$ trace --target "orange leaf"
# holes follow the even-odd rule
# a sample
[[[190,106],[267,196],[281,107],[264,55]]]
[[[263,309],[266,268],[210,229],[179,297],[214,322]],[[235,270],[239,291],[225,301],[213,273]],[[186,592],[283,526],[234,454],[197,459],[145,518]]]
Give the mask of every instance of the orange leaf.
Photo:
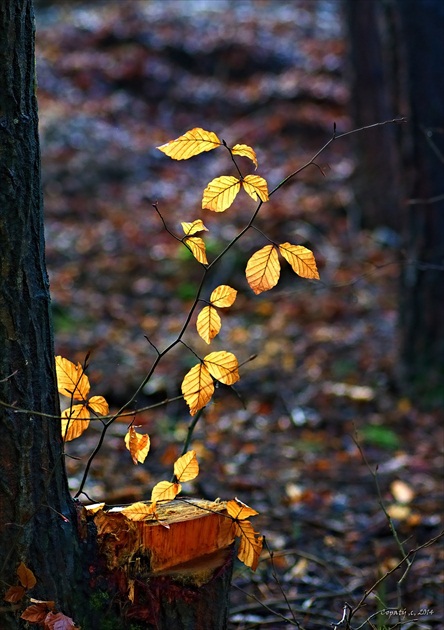
[[[242,144],[237,144],[231,149],[232,155],[238,155],[246,157],[250,159],[254,163],[256,170],[258,166],[257,158],[254,150],[250,146]]]
[[[259,533],[255,532],[253,527],[249,521],[242,521],[235,524],[235,535],[240,538],[240,542],[237,555],[240,560],[254,571],[255,571],[258,565],[259,559],[263,544],[263,537]]]
[[[155,515],[156,502],[148,504],[141,502],[137,502],[123,509],[119,512],[123,514],[130,520],[135,521],[141,521],[145,519],[149,516]]]
[[[186,236],[190,236],[200,231],[208,231],[208,230],[203,223],[202,219],[198,219],[192,222],[182,222],[181,225],[184,232]]]
[[[193,255],[200,263],[204,264],[208,264],[206,253],[206,249],[204,241],[200,237],[196,237],[186,237],[183,242],[189,248]]]
[[[267,245],[254,253],[250,258],[247,264],[246,271],[246,278],[251,288],[255,294],[259,294],[272,288],[277,284],[280,274],[280,265],[277,251],[273,245]]]
[[[127,448],[130,452],[134,464],[137,464],[138,462],[143,463],[149,451],[150,447],[150,440],[147,434],[138,434],[132,426],[129,430],[125,436],[124,440]]]
[[[55,359],[57,378],[58,389],[59,393],[65,396],[70,397],[76,400],[84,400],[87,398],[90,388],[89,379],[83,371],[83,368],[79,362],[77,366],[68,360],[60,356],[56,356]]]
[[[216,148],[222,144],[215,133],[199,128],[193,128],[178,138],[158,147],[158,149],[173,159],[178,160],[183,160],[188,159],[203,152],[209,151]]]
[[[22,561],[17,570],[17,575],[22,586],[26,589],[31,589],[36,585],[37,581],[32,571],[28,568],[26,566]]]
[[[178,482],[185,482],[190,481],[196,478],[199,472],[199,466],[197,460],[195,451],[192,450],[179,457],[176,461],[174,465],[174,473]]]
[[[177,483],[173,483],[166,481],[162,481],[155,485],[152,491],[151,498],[151,502],[156,502],[164,500],[173,500],[176,496],[181,490],[181,485]]]
[[[227,285],[220,285],[214,289],[210,297],[210,301],[213,306],[220,307],[229,307],[233,304],[236,299],[237,291],[231,287]]]
[[[267,183],[265,179],[259,176],[255,175],[248,175],[243,178],[242,183],[245,191],[257,202],[258,197],[264,202],[268,201],[269,198],[268,193],[268,187]]]
[[[88,401],[88,407],[94,412],[99,414],[103,416],[107,415],[109,412],[109,408],[108,404],[105,399],[101,396],[92,396]]]
[[[317,268],[315,258],[312,251],[302,246],[291,244],[287,242],[279,245],[279,250],[284,259],[289,263],[296,274],[302,277],[312,279],[319,279],[320,277]]]
[[[190,414],[193,415],[207,404],[211,398],[214,392],[214,384],[208,369],[202,364],[197,364],[186,374],[183,380],[181,388],[184,398],[190,409]]]
[[[231,206],[240,189],[240,180],[232,176],[222,176],[212,180],[204,191],[202,202],[202,208],[211,210],[217,212],[222,212]]]
[[[62,436],[65,441],[70,441],[80,436],[88,427],[90,422],[89,417],[89,412],[85,404],[80,405],[75,405],[64,410],[61,415],[62,420],[61,424],[62,432]]]
[[[29,606],[22,612],[21,618],[31,623],[36,623],[43,624],[46,617],[48,613],[48,607],[45,601],[44,602],[36,603]]]
[[[227,385],[231,385],[239,380],[238,365],[238,361],[234,354],[224,351],[219,351],[208,354],[203,360],[206,367],[211,375],[212,376],[219,381]]]
[[[16,603],[21,600],[24,596],[26,592],[24,587],[19,585],[11,586],[6,592],[3,598],[6,601],[12,603]]]
[[[218,334],[221,328],[221,319],[215,308],[211,306],[205,306],[200,312],[197,318],[196,327],[199,335],[208,345],[214,337]]]
[[[228,514],[233,518],[237,520],[243,520],[250,517],[258,514],[258,512],[247,505],[238,499],[236,497],[235,500],[231,500],[227,502],[226,507]]]

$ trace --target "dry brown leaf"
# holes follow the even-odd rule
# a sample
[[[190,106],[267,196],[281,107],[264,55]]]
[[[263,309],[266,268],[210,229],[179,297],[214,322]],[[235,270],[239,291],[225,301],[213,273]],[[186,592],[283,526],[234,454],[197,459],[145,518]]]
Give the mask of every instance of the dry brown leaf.
[[[24,596],[26,592],[25,588],[19,585],[15,585],[8,588],[3,598],[6,601],[12,603],[16,603],[21,600]]]
[[[21,584],[24,588],[28,590],[33,588],[37,582],[37,581],[32,571],[22,562],[21,562],[17,570],[17,575]]]

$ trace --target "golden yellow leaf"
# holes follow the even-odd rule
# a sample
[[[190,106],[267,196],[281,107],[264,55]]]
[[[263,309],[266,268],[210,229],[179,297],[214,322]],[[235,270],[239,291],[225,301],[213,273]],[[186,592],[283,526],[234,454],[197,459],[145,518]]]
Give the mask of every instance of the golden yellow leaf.
[[[190,409],[190,414],[193,415],[200,409],[204,407],[210,400],[214,392],[214,385],[213,380],[207,368],[204,364],[197,364],[186,374],[183,380],[181,388],[184,398]]]
[[[183,160],[188,159],[203,152],[209,151],[216,148],[222,143],[214,132],[207,131],[201,128],[193,128],[178,138],[158,147],[158,149],[173,159],[178,160]]]
[[[89,399],[87,404],[88,408],[94,412],[103,416],[107,415],[109,412],[109,408],[108,404],[105,399],[101,396],[94,396]]]
[[[134,464],[143,463],[150,449],[150,440],[149,435],[137,433],[133,426],[129,430],[126,434],[124,440],[125,444],[131,455]]]
[[[185,482],[190,481],[196,478],[199,472],[199,466],[197,460],[195,451],[191,450],[182,456],[178,458],[174,464],[174,473],[178,482]]]
[[[240,180],[233,176],[222,176],[212,180],[204,191],[202,202],[202,208],[211,210],[217,212],[222,212],[231,206],[240,189]]]
[[[56,356],[55,360],[58,389],[59,393],[65,396],[70,397],[76,400],[84,400],[87,398],[90,388],[88,377],[86,376],[80,363],[76,365],[61,356]]]
[[[257,569],[258,564],[263,544],[263,537],[259,533],[255,532],[253,527],[249,521],[241,521],[236,523],[235,528],[235,535],[240,538],[240,542],[237,555],[240,560],[254,571]]]
[[[70,441],[80,436],[88,427],[90,422],[89,417],[89,412],[85,404],[80,405],[75,405],[64,410],[61,415],[62,420],[61,424],[62,428],[62,436],[65,441]]]
[[[255,294],[259,294],[272,288],[277,284],[280,276],[280,265],[277,251],[274,245],[266,245],[251,256],[247,264],[246,271],[246,278],[251,288]]]
[[[196,237],[192,236],[193,237],[188,237],[184,239],[184,242],[188,247],[197,261],[203,264],[208,264],[206,253],[206,249],[204,241],[200,237]]]
[[[218,351],[208,354],[203,360],[205,365],[211,375],[212,376],[219,381],[227,385],[231,385],[239,380],[238,365],[238,361],[234,354],[224,351]]]
[[[136,521],[141,521],[148,517],[155,515],[156,511],[156,502],[148,504],[142,502],[136,502],[122,509],[120,513],[124,514],[129,520]]]
[[[198,219],[192,222],[180,222],[185,235],[190,236],[200,231],[208,231],[201,219]]]
[[[37,582],[37,581],[32,571],[28,568],[26,566],[22,561],[17,570],[17,575],[21,584],[24,588],[28,590],[33,588]]]
[[[200,312],[197,318],[196,325],[197,331],[200,336],[208,345],[214,337],[218,334],[221,328],[221,320],[219,315],[213,306],[205,306]]]
[[[296,274],[302,277],[310,279],[319,279],[320,277],[317,268],[315,258],[312,251],[300,245],[294,245],[287,242],[279,245],[279,250],[284,259],[289,263]]]
[[[181,490],[181,485],[178,483],[174,483],[166,481],[162,481],[155,485],[152,491],[151,498],[151,502],[156,502],[164,500],[173,500],[176,496]]]
[[[24,597],[26,592],[23,586],[16,585],[8,588],[3,598],[6,601],[10,603],[16,603]]]
[[[237,520],[244,520],[259,513],[238,499],[236,497],[235,500],[231,500],[227,502],[226,507],[228,514],[233,518]]]
[[[236,299],[237,293],[238,291],[227,285],[220,285],[215,288],[211,294],[210,299],[211,304],[218,307],[229,307],[233,304]]]
[[[267,183],[265,179],[259,176],[255,175],[248,175],[243,178],[242,183],[245,191],[257,202],[258,197],[264,202],[268,201],[269,198],[268,193],[268,187]]]
[[[232,155],[238,155],[246,157],[250,159],[254,163],[256,170],[258,166],[257,158],[254,150],[250,146],[242,144],[237,144],[231,149]]]

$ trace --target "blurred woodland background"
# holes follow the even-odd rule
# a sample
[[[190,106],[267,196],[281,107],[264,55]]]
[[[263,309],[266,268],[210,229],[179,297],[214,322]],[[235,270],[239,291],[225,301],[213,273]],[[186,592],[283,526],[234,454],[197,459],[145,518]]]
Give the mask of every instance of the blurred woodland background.
[[[443,190],[443,103],[435,95],[442,86],[442,63],[420,58],[410,81],[413,27],[423,54],[438,59],[442,44],[427,11],[442,11],[434,0],[398,3],[425,7],[428,22],[423,25],[413,10],[410,24],[396,2],[321,0],[109,0],[102,2],[36,2],[38,91],[46,218],[47,259],[51,284],[57,354],[81,363],[89,350],[92,394],[104,395],[114,410],[130,399],[155,357],[145,335],[162,350],[180,331],[200,278],[200,267],[166,231],[151,204],[156,203],[170,230],[180,233],[180,222],[204,217],[210,259],[247,223],[256,205],[244,195],[222,217],[200,211],[201,191],[213,177],[232,172],[224,151],[201,155],[186,162],[174,162],[154,148],[197,126],[215,132],[229,144],[244,143],[256,148],[260,173],[272,188],[312,157],[332,135],[334,122],[339,132],[406,115],[407,124],[380,127],[334,142],[318,161],[276,194],[262,209],[258,226],[271,238],[305,245],[315,252],[322,281],[301,280],[284,268],[277,288],[255,297],[243,276],[249,254],[266,243],[254,230],[222,260],[214,283],[228,283],[239,291],[235,305],[224,316],[224,327],[213,348],[233,351],[244,365],[235,391],[221,386],[197,427],[192,445],[198,454],[202,471],[189,493],[208,498],[237,496],[261,512],[255,524],[275,553],[274,566],[265,558],[255,575],[240,567],[234,581],[231,628],[280,627],[282,622],[258,603],[288,615],[282,593],[272,575],[276,571],[299,621],[306,628],[328,627],[341,618],[344,602],[356,603],[373,582],[400,561],[399,551],[379,502],[405,508],[394,513],[399,534],[411,550],[439,533],[442,509],[443,294]],[[151,486],[166,475],[182,446],[191,416],[182,400],[139,415],[135,422],[151,435],[152,449],[144,465],[134,466],[122,440],[128,424],[115,423],[93,465],[85,491],[92,500],[118,504],[148,498]],[[421,618],[421,628],[440,627],[439,588],[443,556],[436,545],[419,552],[402,586],[404,607],[436,611]],[[183,375],[196,359],[182,346],[166,356],[138,399],[138,407],[177,397]],[[87,459],[99,437],[99,430],[92,428],[67,449],[79,459],[67,459],[72,490],[77,490]],[[360,614],[363,620],[382,606],[397,606],[401,568],[388,578]],[[191,324],[185,339],[199,354],[208,351]],[[419,105],[409,91],[419,76],[428,75],[419,91]],[[376,466],[381,497],[372,473]]]

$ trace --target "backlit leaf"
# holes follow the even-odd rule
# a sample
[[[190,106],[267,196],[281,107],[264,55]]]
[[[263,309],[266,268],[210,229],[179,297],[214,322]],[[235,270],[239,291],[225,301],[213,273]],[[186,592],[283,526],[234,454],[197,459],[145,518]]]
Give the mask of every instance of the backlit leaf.
[[[150,516],[155,515],[156,511],[156,502],[148,504],[142,502],[136,502],[122,509],[120,513],[124,514],[129,520],[136,521],[141,521]]]
[[[250,146],[242,144],[237,144],[231,149],[232,155],[238,155],[246,157],[250,159],[254,163],[256,170],[258,166],[257,158],[254,150]]]
[[[196,237],[188,237],[184,239],[184,243],[188,246],[196,260],[203,264],[208,264],[206,253],[206,249],[204,241],[200,237]]]
[[[149,451],[150,447],[150,439],[148,435],[144,434],[137,433],[133,426],[129,430],[125,436],[124,440],[127,448],[130,452],[134,464],[143,463]]]
[[[200,312],[197,318],[196,327],[199,335],[208,345],[214,337],[218,334],[221,328],[221,319],[215,308],[211,306],[205,306]]]
[[[193,415],[200,409],[204,407],[210,400],[214,392],[214,385],[213,380],[206,366],[200,363],[194,366],[184,377],[181,388],[184,398],[190,409],[190,414]]]
[[[233,176],[222,176],[214,179],[209,183],[203,194],[202,204],[202,208],[211,210],[217,212],[222,212],[229,208],[233,202],[240,189],[240,180]]]
[[[26,592],[24,587],[19,585],[15,585],[8,588],[3,598],[6,601],[12,603],[16,603],[21,600],[24,596]]]
[[[237,520],[244,520],[259,513],[238,499],[236,497],[235,500],[231,500],[227,502],[226,507],[228,514],[233,518]]]
[[[75,405],[64,410],[61,415],[62,420],[61,424],[62,428],[62,436],[65,441],[70,441],[80,436],[88,427],[90,422],[89,417],[89,412],[86,405],[81,404]]]
[[[101,396],[92,396],[88,401],[88,407],[94,412],[103,416],[107,415],[109,412],[109,408],[108,404],[105,399]]]
[[[181,485],[178,483],[174,483],[166,481],[162,481],[155,485],[152,491],[151,498],[151,502],[156,502],[164,500],[173,500],[176,496],[181,490]]]
[[[87,398],[90,388],[88,377],[86,376],[80,363],[76,365],[61,356],[56,356],[55,359],[57,378],[58,392],[65,396],[71,397],[77,400],[84,400]]]
[[[274,245],[266,245],[252,255],[247,264],[246,271],[246,278],[251,288],[255,294],[259,294],[272,288],[277,284],[280,276],[280,265],[277,251]]]
[[[198,219],[192,222],[182,222],[181,225],[185,235],[190,236],[200,231],[208,231],[201,219]]]
[[[26,589],[32,589],[36,585],[37,581],[32,571],[28,568],[26,566],[22,561],[17,570],[17,575],[22,586]]]
[[[210,299],[211,304],[217,307],[229,307],[233,304],[236,299],[237,291],[231,287],[227,285],[220,285],[215,288],[211,294]]]
[[[174,473],[178,482],[185,482],[190,481],[196,478],[199,472],[199,466],[197,460],[195,451],[191,450],[182,456],[178,458],[174,464]]]
[[[235,535],[240,538],[240,542],[237,555],[240,560],[254,571],[257,569],[258,564],[263,544],[263,537],[259,533],[255,532],[253,527],[249,521],[236,522],[235,531]]]
[[[208,354],[203,360],[205,365],[211,375],[212,376],[219,381],[227,385],[231,385],[239,380],[238,363],[237,359],[234,354],[224,351],[218,351]]]
[[[178,138],[158,147],[158,149],[173,159],[178,160],[183,160],[188,159],[203,152],[209,151],[216,148],[221,145],[221,142],[215,133],[199,128],[193,128]]]
[[[265,179],[259,176],[255,175],[248,175],[243,178],[242,183],[244,189],[256,202],[258,198],[265,202],[269,200],[268,191],[268,187],[267,183]]]
[[[319,279],[320,277],[317,268],[315,258],[312,251],[300,245],[293,245],[287,242],[279,245],[279,250],[284,259],[289,263],[296,274],[302,277],[310,279]]]

